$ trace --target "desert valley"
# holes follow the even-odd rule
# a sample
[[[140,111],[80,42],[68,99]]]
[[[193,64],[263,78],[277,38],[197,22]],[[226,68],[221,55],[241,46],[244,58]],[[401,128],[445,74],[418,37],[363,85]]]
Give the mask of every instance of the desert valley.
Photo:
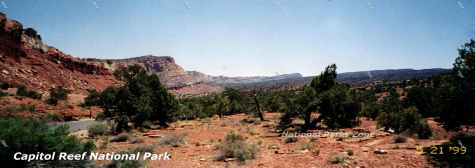
[[[148,55],[123,59],[82,58],[65,53],[58,49],[45,43],[35,28],[26,28],[19,22],[0,12],[0,158],[11,167],[119,167],[123,168],[148,167],[303,167],[311,168],[328,167],[376,168],[385,167],[474,167],[475,132],[474,125],[475,42],[471,40],[460,46],[458,59],[446,61],[455,63],[453,68],[372,70],[355,72],[337,73],[338,62],[316,72],[316,76],[306,76],[296,73],[267,76],[230,77],[209,75],[201,72],[185,70],[172,56],[160,56]],[[170,153],[172,158],[161,160],[140,159],[134,160],[42,160],[24,161],[15,160],[13,156],[16,152],[28,153],[47,152],[65,152],[81,154],[87,152],[110,153]]]

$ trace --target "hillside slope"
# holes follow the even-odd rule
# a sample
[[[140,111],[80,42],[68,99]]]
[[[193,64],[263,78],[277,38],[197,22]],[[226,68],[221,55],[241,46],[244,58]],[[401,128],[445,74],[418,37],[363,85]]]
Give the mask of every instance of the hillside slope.
[[[92,58],[84,59],[88,62],[103,67],[105,67],[111,71],[113,71],[119,68],[128,66],[133,65],[138,65],[144,68],[147,72],[155,74],[159,76],[161,82],[173,93],[179,96],[190,95],[204,95],[212,93],[219,92],[223,89],[222,87],[211,83],[207,83],[201,78],[191,75],[175,62],[174,58],[169,56],[163,56],[145,55],[147,56],[136,57],[124,59],[96,59]]]
[[[101,90],[118,82],[111,74],[110,71],[100,66],[90,64],[79,59],[66,54],[55,48],[47,45],[42,42],[41,37],[34,29],[30,28],[24,29],[21,23],[7,18],[5,14],[0,13],[0,81],[6,82],[18,85],[24,85],[27,87],[44,93],[51,88],[58,86],[62,86],[74,92],[80,93],[84,93],[89,89],[94,89]]]

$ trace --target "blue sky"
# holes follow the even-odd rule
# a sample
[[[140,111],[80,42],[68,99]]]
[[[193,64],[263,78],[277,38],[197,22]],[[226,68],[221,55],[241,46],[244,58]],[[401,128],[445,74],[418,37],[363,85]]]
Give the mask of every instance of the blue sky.
[[[173,56],[179,64],[188,70],[195,70],[214,75],[242,76],[255,75],[271,75],[297,72],[306,75],[318,74],[327,64],[336,63],[340,72],[380,69],[451,67],[454,59],[457,55],[456,49],[470,38],[475,38],[475,0],[286,0],[118,0],[0,0],[0,11],[23,23],[25,27],[32,27],[40,32],[45,42],[77,57],[116,58],[125,58],[150,54]]]

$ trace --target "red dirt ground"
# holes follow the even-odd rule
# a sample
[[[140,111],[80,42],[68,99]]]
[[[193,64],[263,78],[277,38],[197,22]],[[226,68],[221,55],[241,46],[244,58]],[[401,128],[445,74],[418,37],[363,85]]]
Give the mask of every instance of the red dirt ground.
[[[432,167],[423,155],[416,154],[416,145],[428,146],[445,142],[447,133],[431,119],[429,123],[435,131],[435,139],[421,140],[410,138],[404,143],[393,143],[394,135],[376,130],[375,121],[362,120],[361,127],[343,130],[347,133],[357,129],[366,130],[373,134],[369,139],[358,141],[353,141],[349,138],[345,138],[340,141],[336,138],[328,137],[315,138],[299,137],[296,143],[285,143],[282,137],[274,131],[278,121],[279,113],[265,113],[266,121],[256,124],[247,124],[239,122],[248,116],[243,114],[227,116],[222,119],[216,118],[188,121],[181,121],[173,123],[169,129],[153,130],[149,132],[163,137],[172,134],[186,134],[186,145],[178,147],[159,146],[159,138],[151,138],[138,131],[130,134],[145,141],[141,143],[133,144],[126,142],[110,143],[104,148],[99,147],[99,152],[117,152],[152,145],[155,153],[172,152],[172,159],[168,161],[148,161],[148,167],[207,167],[271,167],[275,168],[296,167],[314,168],[325,167],[355,167],[364,168],[399,167],[403,168],[416,167]],[[249,160],[244,164],[239,164],[235,161],[224,162],[214,160],[219,151],[214,146],[231,131],[236,131],[246,138],[248,142],[259,144],[260,151],[255,160]],[[349,156],[344,163],[336,164],[329,163],[328,159],[336,154]],[[301,150],[301,145],[314,141],[310,150]],[[387,154],[374,154],[377,149],[386,150]],[[345,152],[351,149],[354,154],[350,156]],[[101,165],[106,164],[106,162],[96,162]]]

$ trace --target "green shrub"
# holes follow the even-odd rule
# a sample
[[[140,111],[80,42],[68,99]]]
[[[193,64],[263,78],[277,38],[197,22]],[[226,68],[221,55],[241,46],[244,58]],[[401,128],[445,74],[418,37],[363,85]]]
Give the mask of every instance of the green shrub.
[[[364,103],[361,110],[360,115],[366,117],[373,119],[373,120],[377,118],[377,117],[381,112],[381,105],[374,102],[366,102],[368,103]]]
[[[288,136],[290,137],[285,137],[284,142],[287,143],[294,143],[298,141],[298,138],[293,136]]]
[[[332,164],[346,164],[348,161],[349,157],[345,154],[335,154],[333,155],[332,155],[328,158],[328,162]]]
[[[306,142],[302,144],[301,145],[299,149],[302,150],[313,150],[315,146],[316,145],[312,142]]]
[[[261,120],[257,118],[245,118],[241,120],[240,123],[245,124],[257,124],[257,125],[261,123]]]
[[[106,125],[101,123],[98,123],[94,124],[90,126],[89,125],[88,132],[90,137],[93,137],[105,135],[108,131],[108,129]]]
[[[28,92],[27,88],[24,86],[20,86],[17,88],[16,95],[18,96],[22,96],[27,97],[29,95]]]
[[[1,110],[2,111],[8,114],[9,115],[11,115],[15,113],[22,112],[34,112],[36,111],[36,107],[33,105],[28,105],[22,104],[20,105],[15,105],[9,106]]]
[[[4,82],[0,82],[0,89],[6,90],[7,89],[11,87],[12,86],[8,83]]]
[[[104,113],[105,112],[100,112],[99,114],[98,112],[95,119],[99,121],[101,121],[105,119],[106,119],[106,117]]]
[[[291,107],[294,107],[293,102],[289,101],[287,105],[282,107],[284,111],[282,115],[280,117],[279,122],[277,126],[277,130],[278,132],[282,132],[286,130],[287,128],[291,127],[292,122],[295,115],[295,114],[293,110],[295,110]]]
[[[429,126],[426,120],[419,120],[419,124],[418,122],[416,129],[416,133],[418,137],[418,138],[423,139],[427,139],[431,137],[433,135],[431,127]]]
[[[47,103],[51,105],[57,105],[58,101],[63,100],[67,100],[67,97],[70,91],[65,89],[62,87],[58,87],[50,89],[49,94],[50,94],[48,100],[47,98]]]
[[[437,90],[433,88],[423,87],[414,87],[410,89],[409,89],[404,103],[408,106],[415,106],[423,117],[430,117],[439,116],[439,111],[440,105],[437,101],[437,97],[439,96]]]
[[[403,143],[407,142],[407,137],[403,135],[398,135],[393,138],[394,143]]]
[[[231,132],[226,135],[225,139],[222,143],[218,145],[219,152],[220,152],[216,159],[221,161],[226,159],[227,158],[236,158],[240,163],[244,163],[247,160],[251,159],[255,159],[258,151],[259,151],[258,145],[254,144],[250,144],[245,141],[244,137],[234,132]]]
[[[187,135],[183,134],[173,134],[160,138],[159,143],[161,145],[166,145],[174,147],[179,147],[185,144],[186,144],[185,137]]]
[[[127,66],[129,67],[120,68],[114,72],[114,76],[118,79],[123,81],[124,85],[120,87],[109,87],[107,88],[99,94],[92,91],[84,105],[100,105],[104,110],[104,116],[115,119],[117,124],[114,128],[114,132],[119,132],[128,130],[128,123],[132,122],[135,127],[141,127],[144,122],[149,121],[156,122],[161,126],[166,127],[171,120],[172,122],[178,107],[178,103],[173,94],[169,93],[166,87],[161,84],[159,77],[155,74],[150,75],[145,69],[138,65]]]
[[[143,128],[148,129],[153,129],[151,128],[155,125],[150,121],[145,121],[142,125]]]
[[[95,90],[91,90],[90,92],[89,90],[89,95],[84,99],[84,103],[81,105],[86,106],[100,106],[101,104],[101,94]]]
[[[48,113],[46,117],[46,120],[49,121],[64,121],[63,115],[62,117],[61,115],[54,113]]]
[[[0,91],[0,97],[8,96],[8,93],[2,92],[4,91]]]
[[[54,98],[51,98],[51,97],[47,99],[46,102],[47,104],[56,106],[58,104],[58,100]]]
[[[354,154],[353,150],[349,149],[347,150],[346,151],[346,152],[348,155],[349,156],[355,155]]]
[[[12,156],[17,152],[26,153],[35,153],[39,152],[46,153],[58,152],[77,153],[89,152],[95,148],[94,143],[89,142],[83,143],[75,137],[69,135],[68,129],[66,126],[50,127],[44,122],[36,120],[30,120],[14,118],[8,119],[0,119],[0,138],[2,142],[0,146],[0,158],[2,158],[2,164],[8,165],[8,167],[26,167],[28,163],[27,161],[15,161]],[[63,161],[56,160],[43,163],[47,167],[70,167],[72,163],[77,166],[81,167],[87,163],[87,161],[80,161],[76,162],[70,161]]]
[[[429,138],[432,134],[431,129],[426,122],[418,112],[416,107],[412,107],[405,109],[401,112],[395,112],[389,113],[383,112],[377,117],[377,121],[378,127],[382,127],[394,129],[395,133],[407,132],[411,134],[417,134],[419,138]]]
[[[332,128],[346,128],[353,127],[359,124],[358,115],[360,112],[360,104],[354,101],[351,94],[351,91],[348,86],[341,84],[337,84],[330,89],[324,92],[321,97],[320,103],[319,110],[321,114],[321,118],[327,127]]]
[[[41,97],[42,97],[40,93],[34,91],[26,90],[28,89],[24,86],[19,86],[16,93],[17,96],[33,98],[34,99],[41,99]]]
[[[130,143],[133,144],[143,143],[144,141],[144,139],[136,137],[132,138],[131,137]]]

